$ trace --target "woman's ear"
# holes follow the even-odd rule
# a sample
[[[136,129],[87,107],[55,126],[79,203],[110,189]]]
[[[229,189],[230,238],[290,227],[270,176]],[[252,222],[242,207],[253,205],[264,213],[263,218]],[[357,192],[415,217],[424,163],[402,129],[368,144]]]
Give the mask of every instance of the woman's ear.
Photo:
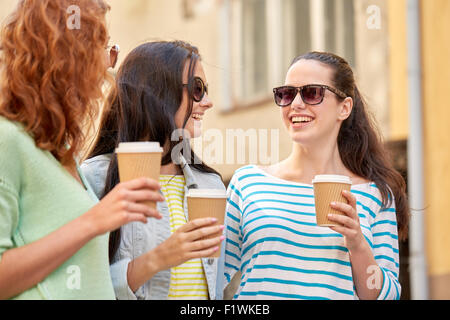
[[[345,120],[349,117],[352,111],[353,107],[353,100],[351,97],[347,97],[341,104],[339,119],[340,120],[344,121]]]

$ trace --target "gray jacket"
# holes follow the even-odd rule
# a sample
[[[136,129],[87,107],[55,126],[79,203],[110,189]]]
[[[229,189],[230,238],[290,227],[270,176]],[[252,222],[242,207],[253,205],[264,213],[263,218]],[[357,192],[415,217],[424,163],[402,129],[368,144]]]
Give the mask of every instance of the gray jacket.
[[[157,202],[157,209],[163,217],[161,220],[149,218],[147,224],[137,222],[129,223],[121,228],[121,243],[110,268],[113,285],[117,299],[129,299],[136,300],[152,299],[163,300],[168,299],[170,276],[170,269],[161,271],[155,275],[135,292],[129,288],[127,280],[127,271],[129,262],[159,245],[171,236],[168,203],[164,202]],[[86,160],[81,166],[83,173],[98,197],[103,193],[108,168],[113,154],[105,154]],[[180,161],[186,183],[185,190],[185,195],[190,188],[225,189],[223,182],[218,175],[200,172],[187,164],[185,158],[180,155]],[[222,299],[222,285],[217,276],[222,271],[222,267],[218,267],[218,258],[201,258],[206,277],[210,299]],[[187,200],[185,196],[184,203],[184,210],[188,221]],[[222,253],[226,246],[222,245]]]

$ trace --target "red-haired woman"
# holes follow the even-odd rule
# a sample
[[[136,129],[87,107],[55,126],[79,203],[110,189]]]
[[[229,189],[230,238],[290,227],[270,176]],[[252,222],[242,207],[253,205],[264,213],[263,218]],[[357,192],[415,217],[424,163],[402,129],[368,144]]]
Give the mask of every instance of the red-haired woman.
[[[83,142],[82,126],[96,114],[98,99],[102,97],[101,87],[107,76],[107,57],[108,33],[104,16],[109,8],[103,0],[78,0],[80,28],[69,28],[66,22],[71,17],[67,12],[73,1],[65,0],[22,0],[2,29],[1,49],[3,85],[1,93],[0,116],[0,299],[115,299],[109,271],[108,254],[108,232],[132,221],[146,221],[147,217],[161,217],[158,213],[137,202],[147,200],[163,200],[157,191],[159,187],[158,183],[144,178],[118,185],[99,203],[78,167],[76,159]]]

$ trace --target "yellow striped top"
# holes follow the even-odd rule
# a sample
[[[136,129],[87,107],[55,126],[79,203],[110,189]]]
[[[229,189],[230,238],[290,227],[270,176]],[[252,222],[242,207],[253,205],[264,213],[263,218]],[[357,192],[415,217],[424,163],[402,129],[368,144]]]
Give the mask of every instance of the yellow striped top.
[[[171,273],[168,299],[188,299],[205,300],[209,299],[207,282],[201,261],[201,259],[197,258],[186,262],[178,266],[171,268]],[[161,190],[165,198],[169,208],[170,216],[170,223],[171,233],[175,232],[178,228],[186,223],[186,216],[184,210],[184,199],[185,181],[184,176],[180,175],[175,176],[171,175],[160,175],[160,180]]]

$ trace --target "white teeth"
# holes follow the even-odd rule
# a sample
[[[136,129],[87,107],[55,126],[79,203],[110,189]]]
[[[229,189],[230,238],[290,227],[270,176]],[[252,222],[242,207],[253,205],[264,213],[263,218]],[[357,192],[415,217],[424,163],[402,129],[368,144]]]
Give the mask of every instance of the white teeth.
[[[192,118],[194,118],[196,120],[201,121],[203,118],[203,116],[198,114],[192,114]]]
[[[292,122],[296,123],[297,122],[309,122],[313,120],[313,118],[309,117],[293,117],[292,120]]]

